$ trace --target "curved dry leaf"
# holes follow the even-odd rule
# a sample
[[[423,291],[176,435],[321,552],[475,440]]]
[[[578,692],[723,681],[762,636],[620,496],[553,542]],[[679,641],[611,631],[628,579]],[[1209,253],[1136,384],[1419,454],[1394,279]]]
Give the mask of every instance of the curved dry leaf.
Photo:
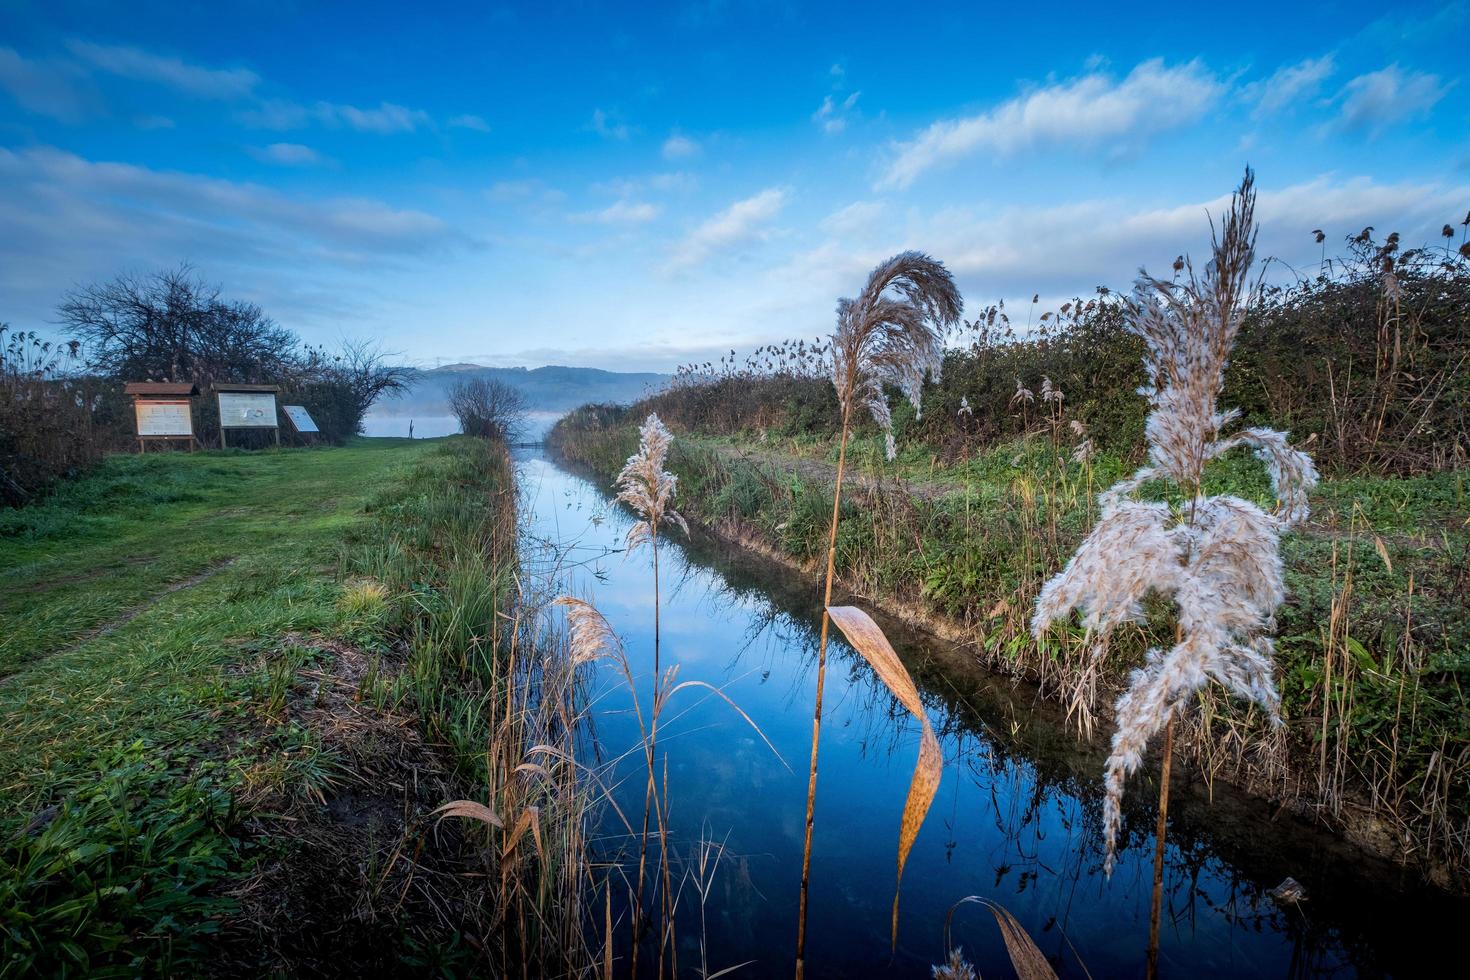
[[[983,904],[992,912],[999,926],[1013,966],[1020,980],[1056,980],[1057,975],[1044,955],[1015,917],[1004,907],[992,901],[982,900]]]
[[[494,827],[503,829],[504,825],[500,817],[486,805],[470,800],[457,800],[446,804],[433,811],[432,815],[437,815],[440,820],[449,817],[462,817],[477,820]]]
[[[937,791],[942,770],[942,753],[912,679],[878,625],[860,608],[848,606],[827,607],[829,615],[853,647],[865,658],[892,693],[922,724],[920,751],[906,801],[900,829],[897,862],[897,879],[892,916],[892,942],[896,949],[899,906],[899,890],[906,860]]]

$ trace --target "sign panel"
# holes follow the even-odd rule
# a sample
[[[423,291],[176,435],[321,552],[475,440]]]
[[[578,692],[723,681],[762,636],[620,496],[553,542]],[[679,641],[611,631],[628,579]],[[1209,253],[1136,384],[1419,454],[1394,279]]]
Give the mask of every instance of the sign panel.
[[[135,400],[137,431],[138,437],[162,437],[177,436],[188,437],[192,435],[192,422],[189,399],[176,400]]]
[[[317,433],[319,429],[305,407],[288,405],[282,408],[298,432],[303,433]]]
[[[221,428],[243,428],[250,427],[277,428],[277,418],[274,393],[237,393],[219,392],[218,397]]]

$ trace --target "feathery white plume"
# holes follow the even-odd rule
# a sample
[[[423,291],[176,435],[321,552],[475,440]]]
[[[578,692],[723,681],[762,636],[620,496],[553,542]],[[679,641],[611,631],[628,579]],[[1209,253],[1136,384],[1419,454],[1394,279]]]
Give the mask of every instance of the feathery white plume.
[[[942,367],[943,331],[958,322],[962,303],[952,277],[942,263],[912,250],[895,256],[874,269],[858,298],[838,300],[838,325],[832,337],[833,380],[841,407],[848,413],[856,404],[866,406],[885,434],[888,459],[895,459],[896,451],[892,436],[892,421],[883,389],[885,384],[896,385],[921,414],[921,388],[926,372],[938,377]]]
[[[1148,383],[1141,391],[1151,402],[1145,429],[1150,464],[1098,495],[1103,515],[1066,567],[1042,589],[1031,626],[1037,637],[1055,620],[1081,608],[1096,657],[1105,651],[1110,632],[1124,621],[1142,619],[1141,599],[1150,592],[1174,599],[1180,639],[1169,651],[1151,650],[1116,705],[1116,727],[1106,767],[1104,817],[1107,873],[1113,870],[1124,780],[1140,766],[1148,741],[1211,679],[1242,698],[1258,703],[1277,724],[1280,701],[1272,674],[1274,611],[1285,598],[1278,535],[1308,516],[1308,493],[1318,480],[1311,458],[1287,444],[1285,432],[1253,427],[1223,438],[1220,431],[1240,414],[1217,406],[1231,347],[1259,287],[1247,286],[1255,243],[1253,176],[1249,170],[1225,218],[1203,278],[1190,271],[1183,283],[1141,276],[1129,308],[1128,328],[1145,340]],[[1198,495],[1205,463],[1240,445],[1251,446],[1266,466],[1279,504],[1274,515],[1239,497]],[[1134,502],[1127,497],[1154,479],[1170,479],[1193,497],[1175,513],[1164,504]],[[1043,397],[1055,390],[1044,378]]]
[[[629,553],[656,537],[660,526],[667,520],[688,533],[687,523],[681,515],[671,509],[670,504],[676,492],[677,477],[663,469],[673,436],[655,414],[650,414],[640,429],[639,451],[629,458],[616,480],[618,491],[617,499],[631,506],[643,518],[631,527],[626,538],[626,547]]]

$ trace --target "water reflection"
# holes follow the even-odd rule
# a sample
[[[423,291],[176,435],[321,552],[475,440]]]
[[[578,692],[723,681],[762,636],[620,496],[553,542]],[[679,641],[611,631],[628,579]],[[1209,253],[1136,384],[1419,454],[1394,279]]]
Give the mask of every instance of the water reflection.
[[[914,676],[945,754],[940,792],[908,862],[898,950],[888,948],[897,827],[918,743],[918,725],[840,639],[831,647],[809,924],[809,969],[813,976],[923,975],[942,958],[946,914],[956,901],[975,893],[1009,907],[1062,975],[1083,975],[1078,957],[1096,977],[1141,975],[1148,929],[1154,794],[1146,776],[1127,798],[1119,866],[1110,882],[1101,875],[1100,801],[1103,748],[1077,747],[1057,711],[1020,685],[976,671],[964,652],[876,616]],[[752,717],[791,767],[784,766],[725,704],[696,692],[665,715],[659,745],[668,756],[672,841],[682,878],[701,836],[727,846],[705,910],[711,968],[757,959],[742,975],[786,975],[793,946],[820,606],[817,585],[697,534],[662,539],[664,658],[682,664],[680,677],[717,684]],[[1434,895],[1262,804],[1195,781],[1172,798],[1160,974],[1167,977],[1346,976],[1408,972],[1424,936],[1462,920],[1468,905]],[[647,553],[625,560],[619,550],[630,519],[584,478],[528,451],[520,456],[529,570],[592,599],[622,636],[645,693],[651,687],[652,581]],[[640,812],[644,785],[628,691],[610,669],[597,679],[597,736],[606,757],[618,757],[614,792],[626,812]],[[970,903],[955,913],[953,936],[983,975],[1011,975],[1003,943],[987,910]],[[678,962],[685,973],[699,963],[700,900],[690,878],[681,893]],[[1282,909],[1265,892],[1290,874],[1309,888],[1307,903]],[[611,856],[626,840],[626,830],[609,818],[601,845]]]

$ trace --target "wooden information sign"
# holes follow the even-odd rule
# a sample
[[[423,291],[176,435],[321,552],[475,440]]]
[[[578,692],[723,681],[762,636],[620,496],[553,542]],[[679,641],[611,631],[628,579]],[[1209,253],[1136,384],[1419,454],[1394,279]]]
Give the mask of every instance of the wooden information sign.
[[[194,383],[148,382],[137,382],[124,385],[124,392],[133,397],[139,453],[144,452],[149,441],[186,441],[192,452],[198,445],[193,429],[192,398],[200,393]]]
[[[276,405],[276,394],[279,390],[278,386],[268,385],[225,384],[215,386],[220,419],[221,447],[228,447],[227,434],[230,429],[272,429],[276,445],[280,444]]]

